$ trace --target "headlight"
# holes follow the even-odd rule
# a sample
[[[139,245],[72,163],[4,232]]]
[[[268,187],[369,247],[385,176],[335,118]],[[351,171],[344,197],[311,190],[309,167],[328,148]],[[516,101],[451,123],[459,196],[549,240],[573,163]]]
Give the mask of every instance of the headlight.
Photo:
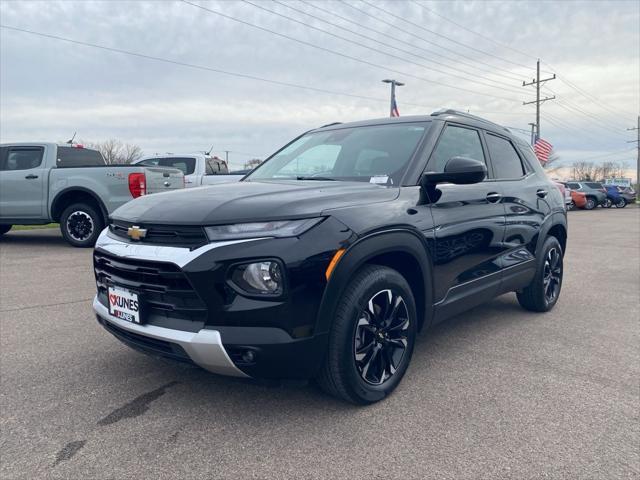
[[[300,235],[322,221],[322,217],[318,218],[264,222],[236,224],[204,227],[210,241],[226,240],[259,237],[292,237]]]
[[[231,273],[230,279],[233,284],[244,292],[255,295],[280,295],[283,291],[283,281],[282,268],[278,262],[269,260],[245,264],[235,266]]]

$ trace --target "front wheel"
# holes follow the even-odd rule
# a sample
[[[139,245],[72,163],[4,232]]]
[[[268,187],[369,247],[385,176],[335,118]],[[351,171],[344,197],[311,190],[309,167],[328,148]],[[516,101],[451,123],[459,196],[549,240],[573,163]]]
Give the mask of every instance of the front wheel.
[[[538,312],[545,312],[551,310],[555,305],[559,297],[562,285],[563,271],[563,253],[562,248],[558,240],[554,237],[550,236],[546,240],[542,248],[541,256],[538,259],[536,273],[531,283],[520,292],[517,293],[517,298],[521,306],[527,310]]]
[[[79,247],[92,247],[95,243],[101,231],[104,227],[104,222],[102,216],[97,209],[90,205],[79,203],[71,205],[64,210],[61,216],[60,223],[61,232],[63,236],[72,246]]]
[[[381,400],[391,393],[400,382],[408,367],[413,351],[417,330],[417,318],[414,298],[410,287],[402,275],[390,268],[376,265],[367,265],[358,271],[351,280],[338,301],[330,334],[327,354],[317,381],[327,393],[355,404],[370,404]]]
[[[613,204],[612,200],[609,198],[607,198],[603,201],[602,206],[604,208],[611,208]]]
[[[622,197],[615,203],[616,208],[625,208],[627,204],[626,199]]]
[[[583,207],[587,210],[592,210],[597,207],[597,202],[595,198],[593,197],[587,197],[585,207]]]
[[[0,224],[0,235],[2,235],[10,231],[12,227],[12,225],[4,224]]]

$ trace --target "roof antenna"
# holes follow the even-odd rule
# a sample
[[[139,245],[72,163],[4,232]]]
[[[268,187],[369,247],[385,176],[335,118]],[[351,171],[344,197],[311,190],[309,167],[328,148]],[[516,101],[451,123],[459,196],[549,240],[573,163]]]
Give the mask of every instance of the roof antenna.
[[[208,151],[204,152],[205,156],[210,156],[211,152],[213,149],[214,145],[212,145]]]
[[[74,132],[74,133],[71,139],[66,142],[68,144],[72,144],[77,132]]]

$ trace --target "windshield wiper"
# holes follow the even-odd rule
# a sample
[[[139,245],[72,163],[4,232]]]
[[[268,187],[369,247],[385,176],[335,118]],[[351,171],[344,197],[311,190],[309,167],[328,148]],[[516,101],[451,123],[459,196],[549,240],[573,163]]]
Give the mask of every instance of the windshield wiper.
[[[336,181],[336,179],[328,177],[316,176],[298,176],[297,175],[296,180],[308,180],[327,181]]]

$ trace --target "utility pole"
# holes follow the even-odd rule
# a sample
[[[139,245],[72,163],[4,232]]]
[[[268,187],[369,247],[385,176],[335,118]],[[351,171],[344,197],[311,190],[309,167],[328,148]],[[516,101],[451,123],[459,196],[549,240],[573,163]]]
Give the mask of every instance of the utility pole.
[[[391,85],[390,102],[390,117],[395,117],[399,115],[395,99],[395,90],[396,86],[400,87],[405,85],[405,84],[394,79],[386,79],[381,81],[384,83],[388,83]]]
[[[637,126],[634,128],[627,128],[628,131],[637,131],[637,140],[628,141],[627,143],[637,143],[637,155],[636,178],[636,191],[640,190],[640,114],[637,119]]]
[[[535,130],[536,124],[531,122],[527,124],[531,126],[531,145],[533,146],[535,143]]]
[[[545,102],[551,100],[555,99],[555,95],[550,97],[540,98],[540,86],[546,82],[552,80],[553,80],[557,77],[554,73],[552,77],[550,77],[543,79],[540,78],[540,61],[538,58],[536,69],[536,78],[531,81],[527,83],[523,82],[522,86],[536,85],[536,101],[523,102],[523,105],[531,104],[536,103],[536,134],[535,139],[540,138],[540,105]]]

